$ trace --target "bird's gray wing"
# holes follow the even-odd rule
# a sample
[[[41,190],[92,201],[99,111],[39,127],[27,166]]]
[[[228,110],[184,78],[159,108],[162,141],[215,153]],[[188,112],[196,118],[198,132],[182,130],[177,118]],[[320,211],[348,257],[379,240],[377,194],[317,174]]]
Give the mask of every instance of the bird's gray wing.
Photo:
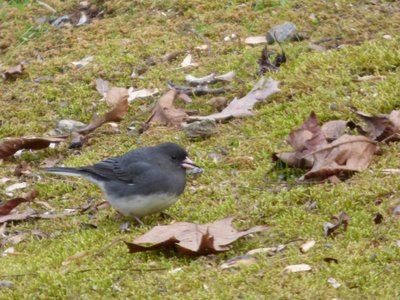
[[[153,168],[149,163],[145,161],[132,160],[120,159],[123,157],[116,157],[114,158],[110,158],[100,162],[92,166],[82,167],[78,169],[81,171],[86,173],[90,173],[88,175],[92,176],[96,179],[105,180],[119,180],[123,181],[127,183],[134,183],[138,177],[147,172],[148,169]]]

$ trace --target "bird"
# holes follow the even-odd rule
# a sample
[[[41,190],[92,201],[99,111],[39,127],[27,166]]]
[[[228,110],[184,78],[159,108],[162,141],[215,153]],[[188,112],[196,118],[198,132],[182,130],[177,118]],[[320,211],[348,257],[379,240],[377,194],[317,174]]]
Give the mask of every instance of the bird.
[[[189,158],[187,151],[175,143],[167,142],[154,146],[137,148],[126,153],[120,156],[109,158],[90,166],[75,167],[51,167],[42,169],[44,172],[61,175],[74,176],[82,177],[96,184],[103,192],[108,203],[123,215],[134,218],[139,224],[143,224],[141,218],[148,215],[161,212],[174,204],[183,192],[186,184],[186,169],[200,168]]]

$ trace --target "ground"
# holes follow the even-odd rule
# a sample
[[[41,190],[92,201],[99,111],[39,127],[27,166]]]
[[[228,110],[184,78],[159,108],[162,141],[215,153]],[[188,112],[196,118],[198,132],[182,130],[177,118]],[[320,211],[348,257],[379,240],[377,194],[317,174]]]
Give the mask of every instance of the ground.
[[[380,144],[380,156],[375,156],[368,169],[339,184],[301,184],[298,178],[302,175],[287,168],[277,169],[270,156],[275,152],[289,149],[285,137],[314,110],[321,122],[337,119],[356,119],[349,109],[350,104],[370,114],[387,113],[400,108],[400,34],[400,5],[395,1],[312,1],[308,0],[222,1],[96,1],[96,5],[105,15],[81,27],[54,28],[48,24],[38,24],[37,19],[44,16],[59,16],[78,11],[77,1],[44,1],[58,12],[54,13],[36,1],[0,1],[0,64],[3,70],[22,62],[26,65],[26,75],[13,81],[5,81],[0,84],[1,138],[27,135],[45,135],[58,120],[68,118],[89,123],[93,109],[104,113],[108,108],[95,88],[95,79],[102,78],[116,86],[167,90],[166,81],[181,83],[188,73],[201,77],[214,72],[220,74],[234,70],[238,76],[224,96],[229,99],[244,96],[258,80],[257,64],[263,45],[251,47],[238,40],[250,36],[263,35],[273,26],[288,20],[296,24],[304,39],[283,44],[288,59],[277,72],[264,74],[280,81],[281,91],[256,108],[254,117],[232,120],[219,126],[219,135],[204,140],[190,141],[176,128],[153,126],[141,136],[127,128],[132,125],[139,126],[149,115],[142,112],[158,97],[133,101],[117,135],[106,125],[94,132],[81,150],[71,150],[66,143],[56,148],[23,153],[21,157],[6,159],[0,166],[0,175],[10,177],[11,183],[25,181],[40,192],[38,200],[46,201],[59,212],[66,208],[80,207],[92,199],[100,203],[103,194],[96,187],[79,179],[50,176],[38,172],[44,159],[60,157],[58,165],[75,166],[90,164],[141,146],[172,140],[188,148],[192,159],[206,171],[199,176],[189,176],[185,192],[177,204],[166,211],[173,219],[163,219],[156,215],[144,218],[146,226],[132,227],[130,232],[120,233],[120,225],[129,219],[122,218],[111,208],[101,210],[92,217],[86,213],[54,220],[25,221],[8,225],[7,236],[26,231],[29,237],[14,247],[17,254],[0,257],[0,279],[13,281],[13,288],[0,290],[0,299],[148,299],[394,299],[400,297],[398,282],[400,273],[399,221],[390,210],[399,204],[399,175],[381,173],[384,168],[400,168],[399,143]],[[101,249],[117,239],[131,240],[158,224],[169,224],[172,220],[202,223],[212,222],[227,216],[236,216],[235,227],[242,228],[266,224],[271,230],[237,241],[228,252],[211,257],[187,258],[170,251],[130,254],[122,242],[97,255]],[[285,250],[273,256],[258,255],[254,264],[231,270],[221,270],[220,263],[256,248],[276,246],[286,244]],[[342,231],[334,238],[324,236],[323,224],[343,210],[351,217],[347,231]],[[130,79],[131,70],[143,69],[149,57],[157,59],[172,51],[182,51],[177,60],[151,66],[140,78]],[[211,96],[197,96],[184,109],[199,111],[203,116],[214,111],[208,103]],[[41,177],[15,176],[12,172],[21,161],[27,161],[32,173]],[[199,68],[177,69],[187,51],[192,51]],[[283,274],[286,265],[307,263],[313,268],[310,272]],[[212,53],[194,50],[205,42],[189,30],[189,27],[209,41]],[[90,55],[94,56],[94,62],[77,70],[72,63]],[[384,81],[354,82],[358,76],[383,75]],[[306,253],[299,252],[299,246],[307,240],[316,240],[316,246]],[[212,157],[222,147],[230,154],[215,163]],[[52,76],[55,80],[36,83],[32,79],[46,75]],[[30,203],[21,205],[18,209],[29,207],[43,211],[43,205]],[[318,44],[328,50],[320,52],[310,49],[309,44]],[[342,284],[336,289],[326,281],[332,277]],[[373,220],[377,213],[383,214],[383,223],[375,224]],[[82,258],[65,263],[67,258],[85,252]],[[46,234],[41,240],[32,234],[34,229]],[[230,34],[236,34],[239,39],[223,41]],[[314,200],[318,203],[315,209],[308,210]],[[2,201],[11,198],[2,191]],[[7,241],[1,251],[13,246]],[[337,259],[337,263],[324,260],[329,257]],[[270,49],[279,50],[275,44]]]

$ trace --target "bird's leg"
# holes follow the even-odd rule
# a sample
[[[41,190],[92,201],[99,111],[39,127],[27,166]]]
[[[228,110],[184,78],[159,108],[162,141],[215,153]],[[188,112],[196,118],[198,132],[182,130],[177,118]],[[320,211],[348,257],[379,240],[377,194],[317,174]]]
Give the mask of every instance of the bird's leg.
[[[138,224],[138,225],[143,226],[145,226],[144,222],[138,217],[137,216],[133,216],[133,217]]]

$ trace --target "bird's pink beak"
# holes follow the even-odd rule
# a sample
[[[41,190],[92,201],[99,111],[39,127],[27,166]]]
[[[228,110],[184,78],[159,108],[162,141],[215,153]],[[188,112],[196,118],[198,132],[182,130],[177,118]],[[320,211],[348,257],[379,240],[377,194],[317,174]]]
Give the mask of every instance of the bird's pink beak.
[[[182,162],[181,166],[184,168],[188,169],[199,168],[189,157],[186,157],[184,161]]]

